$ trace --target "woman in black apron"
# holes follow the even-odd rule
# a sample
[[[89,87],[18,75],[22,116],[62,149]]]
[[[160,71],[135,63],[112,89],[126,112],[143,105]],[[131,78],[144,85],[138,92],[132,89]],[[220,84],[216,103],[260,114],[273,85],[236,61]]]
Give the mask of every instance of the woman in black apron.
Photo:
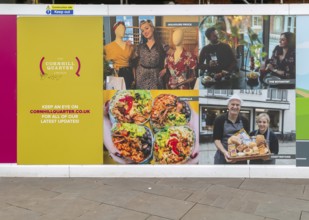
[[[279,147],[278,140],[275,134],[269,129],[269,125],[270,119],[269,115],[265,113],[262,113],[257,116],[256,120],[257,126],[258,124],[258,129],[251,132],[249,136],[263,135],[268,145],[271,152],[271,153],[276,154],[278,154],[279,150]],[[275,164],[275,159],[265,160],[260,159],[258,160],[252,160],[251,159],[250,164]]]
[[[229,159],[228,152],[228,139],[237,132],[243,128],[248,132],[249,130],[249,123],[247,119],[239,115],[240,110],[242,101],[238,95],[234,94],[228,101],[228,113],[226,113],[217,117],[214,124],[214,131],[213,136],[214,142],[217,148],[217,150],[214,159],[214,164],[246,164],[248,161],[240,161],[236,163],[232,163]]]

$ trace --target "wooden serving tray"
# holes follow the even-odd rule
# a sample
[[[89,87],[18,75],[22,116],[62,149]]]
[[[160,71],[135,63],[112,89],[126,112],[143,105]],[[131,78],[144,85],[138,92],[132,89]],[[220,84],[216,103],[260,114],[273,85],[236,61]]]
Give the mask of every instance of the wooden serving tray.
[[[228,158],[233,161],[232,162],[244,161],[245,160],[255,160],[259,159],[266,160],[270,160],[270,158],[271,154],[269,152],[268,154],[260,155],[254,155],[240,156],[232,157]]]

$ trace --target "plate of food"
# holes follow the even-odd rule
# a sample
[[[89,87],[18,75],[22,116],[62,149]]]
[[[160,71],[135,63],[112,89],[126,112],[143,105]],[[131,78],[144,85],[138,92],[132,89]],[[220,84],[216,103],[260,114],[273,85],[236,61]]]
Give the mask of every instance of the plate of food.
[[[187,162],[191,157],[195,144],[195,134],[193,130],[187,126],[174,126],[162,130],[155,134],[154,149],[154,153],[155,163],[162,164],[179,164]]]
[[[255,72],[251,71],[251,72],[247,74],[247,79],[250,80],[258,80],[258,79],[260,75],[258,72]]]
[[[251,71],[251,72],[247,74],[247,83],[250,84],[257,84],[259,80],[260,74],[257,72],[255,72]]]
[[[205,86],[212,86],[210,85],[214,84],[215,80],[210,76],[202,76],[201,81],[201,83]]]
[[[151,131],[147,126],[127,123],[114,123],[111,130],[111,135],[113,144],[112,148],[108,149],[112,157],[116,162],[125,164],[132,163],[141,164],[145,164],[150,163],[153,155],[153,135]]]
[[[233,76],[232,73],[231,73],[227,71],[221,71],[223,72],[215,73],[210,73],[209,76],[212,77],[213,81],[213,82],[217,82],[230,80]]]
[[[149,120],[152,106],[152,98],[149,90],[120,90],[115,93],[111,100],[109,104],[109,112],[110,118],[112,123],[116,122],[127,123],[143,124]]]
[[[152,127],[154,131],[157,131],[165,127],[185,125],[190,121],[191,117],[191,111],[190,107],[188,103],[184,101],[179,101],[177,96],[170,94],[161,94],[155,98],[151,112],[150,121]]]

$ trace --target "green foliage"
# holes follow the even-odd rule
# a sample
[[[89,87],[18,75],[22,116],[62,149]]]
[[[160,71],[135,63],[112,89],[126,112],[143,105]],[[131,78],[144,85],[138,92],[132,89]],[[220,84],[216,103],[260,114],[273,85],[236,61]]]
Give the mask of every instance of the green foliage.
[[[253,58],[254,56],[255,67],[258,68],[261,66],[261,61],[265,56],[266,58],[267,53],[266,52],[262,52],[264,45],[260,40],[258,37],[258,36],[249,26],[248,28],[248,33],[250,41],[250,53]]]
[[[106,78],[106,76],[110,76],[113,75],[114,71],[113,70],[109,65],[109,62],[105,60],[104,61],[103,65],[104,67],[104,78]]]
[[[260,67],[261,63],[261,58],[263,58],[268,54],[265,52],[261,52],[263,47],[265,46],[261,43],[254,43],[256,44],[251,44],[250,47],[250,52],[252,57],[254,57],[255,65],[255,67]]]
[[[240,16],[228,16],[228,19],[231,25],[231,33],[227,33],[225,30],[226,26],[225,25],[222,21],[216,23],[215,27],[217,30],[219,34],[219,40],[222,42],[229,44],[234,51],[236,56],[237,54],[237,50],[239,46],[245,46],[249,47],[250,53],[251,56],[254,57],[255,67],[259,68],[261,64],[261,60],[268,54],[266,52],[262,52],[262,50],[264,46],[260,39],[258,38],[258,34],[253,31],[249,26],[248,29],[248,34],[250,41],[248,42],[244,40],[240,33],[240,25],[242,21],[242,17]],[[264,15],[263,19],[267,19],[269,17],[265,16]]]

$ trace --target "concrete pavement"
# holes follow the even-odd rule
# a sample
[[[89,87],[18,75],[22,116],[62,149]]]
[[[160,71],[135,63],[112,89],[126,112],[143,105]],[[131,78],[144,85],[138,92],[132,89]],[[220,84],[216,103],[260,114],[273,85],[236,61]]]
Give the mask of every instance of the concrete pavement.
[[[197,220],[235,220],[243,219],[262,220],[280,219],[285,220],[304,220],[309,219],[309,180],[297,179],[246,179],[194,178],[63,178],[0,178],[0,219],[11,220],[43,219],[50,220],[74,219],[81,220],[103,219],[110,220],[116,219],[135,220],[164,220],[168,219]]]

